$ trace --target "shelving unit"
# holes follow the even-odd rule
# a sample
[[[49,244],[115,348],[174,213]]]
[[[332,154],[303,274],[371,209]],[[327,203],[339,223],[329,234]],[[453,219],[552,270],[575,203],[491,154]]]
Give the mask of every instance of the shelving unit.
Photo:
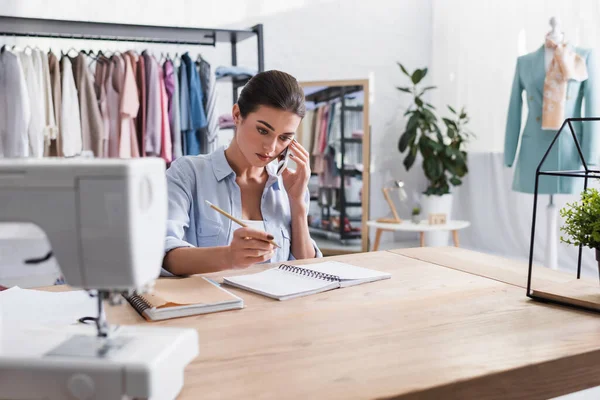
[[[346,168],[346,145],[363,145],[363,138],[346,137],[345,117],[347,111],[363,111],[363,106],[346,105],[346,96],[365,90],[362,85],[352,85],[350,86],[331,86],[305,95],[306,100],[317,104],[339,99],[340,105],[340,138],[335,140],[340,144],[340,153],[341,165],[339,169],[340,187],[319,187],[319,195],[311,197],[311,201],[317,201],[321,208],[321,221],[329,221],[329,228],[309,226],[310,233],[324,236],[328,239],[340,240],[344,242],[350,239],[361,239],[362,231],[344,231],[346,218],[351,222],[361,221],[361,217],[354,217],[348,218],[347,208],[354,207],[362,208],[362,202],[346,202],[345,183],[346,177],[353,176],[362,176],[362,172],[354,168]],[[335,229],[331,228],[331,213],[332,209],[339,211],[339,226]],[[334,190],[337,194],[337,204],[332,204]],[[327,199],[326,204],[321,203],[324,195]]]

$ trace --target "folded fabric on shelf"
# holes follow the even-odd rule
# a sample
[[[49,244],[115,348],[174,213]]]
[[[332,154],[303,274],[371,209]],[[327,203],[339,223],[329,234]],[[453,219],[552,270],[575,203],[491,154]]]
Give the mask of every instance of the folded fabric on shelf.
[[[233,128],[235,125],[233,119],[233,117],[229,114],[224,114],[220,116],[219,117],[218,121],[219,127],[220,129]]]
[[[257,74],[257,70],[249,68],[240,66],[218,66],[215,71],[215,74],[217,79],[226,77],[230,76],[240,78],[249,78]]]

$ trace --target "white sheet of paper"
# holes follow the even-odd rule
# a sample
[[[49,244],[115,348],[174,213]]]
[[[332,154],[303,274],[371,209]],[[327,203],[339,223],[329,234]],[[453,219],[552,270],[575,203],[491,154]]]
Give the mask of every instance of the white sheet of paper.
[[[328,261],[312,264],[303,265],[300,267],[328,274],[338,276],[343,280],[370,279],[382,277],[390,277],[389,273],[373,270],[352,265],[335,261]]]
[[[55,326],[76,324],[79,318],[88,316],[97,317],[97,298],[89,296],[87,292],[82,290],[63,292],[47,292],[30,289],[23,289],[17,286],[0,292],[0,319],[5,330],[16,324]]]

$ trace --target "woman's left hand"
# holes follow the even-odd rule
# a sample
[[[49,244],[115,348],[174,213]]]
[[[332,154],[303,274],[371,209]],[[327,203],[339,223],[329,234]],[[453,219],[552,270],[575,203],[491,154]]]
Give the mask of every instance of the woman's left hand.
[[[294,139],[287,149],[291,152],[289,157],[296,163],[297,167],[295,171],[293,171],[288,168],[282,173],[283,182],[290,201],[294,201],[304,203],[305,199],[305,193],[307,189],[311,173],[310,169],[309,154],[307,150],[303,148],[303,146]]]

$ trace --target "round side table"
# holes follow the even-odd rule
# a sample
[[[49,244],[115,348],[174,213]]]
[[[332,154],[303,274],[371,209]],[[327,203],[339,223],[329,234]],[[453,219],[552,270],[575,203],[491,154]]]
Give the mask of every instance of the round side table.
[[[424,243],[425,239],[424,235],[426,232],[441,231],[451,231],[452,233],[454,245],[459,248],[458,230],[466,228],[470,226],[470,222],[458,220],[449,221],[444,224],[429,224],[428,221],[422,221],[419,223],[415,223],[407,220],[400,223],[390,223],[374,221],[368,221],[367,226],[374,228],[376,228],[375,242],[373,247],[373,251],[377,251],[379,247],[381,236],[384,231],[399,231],[420,232],[420,246],[424,248]]]

